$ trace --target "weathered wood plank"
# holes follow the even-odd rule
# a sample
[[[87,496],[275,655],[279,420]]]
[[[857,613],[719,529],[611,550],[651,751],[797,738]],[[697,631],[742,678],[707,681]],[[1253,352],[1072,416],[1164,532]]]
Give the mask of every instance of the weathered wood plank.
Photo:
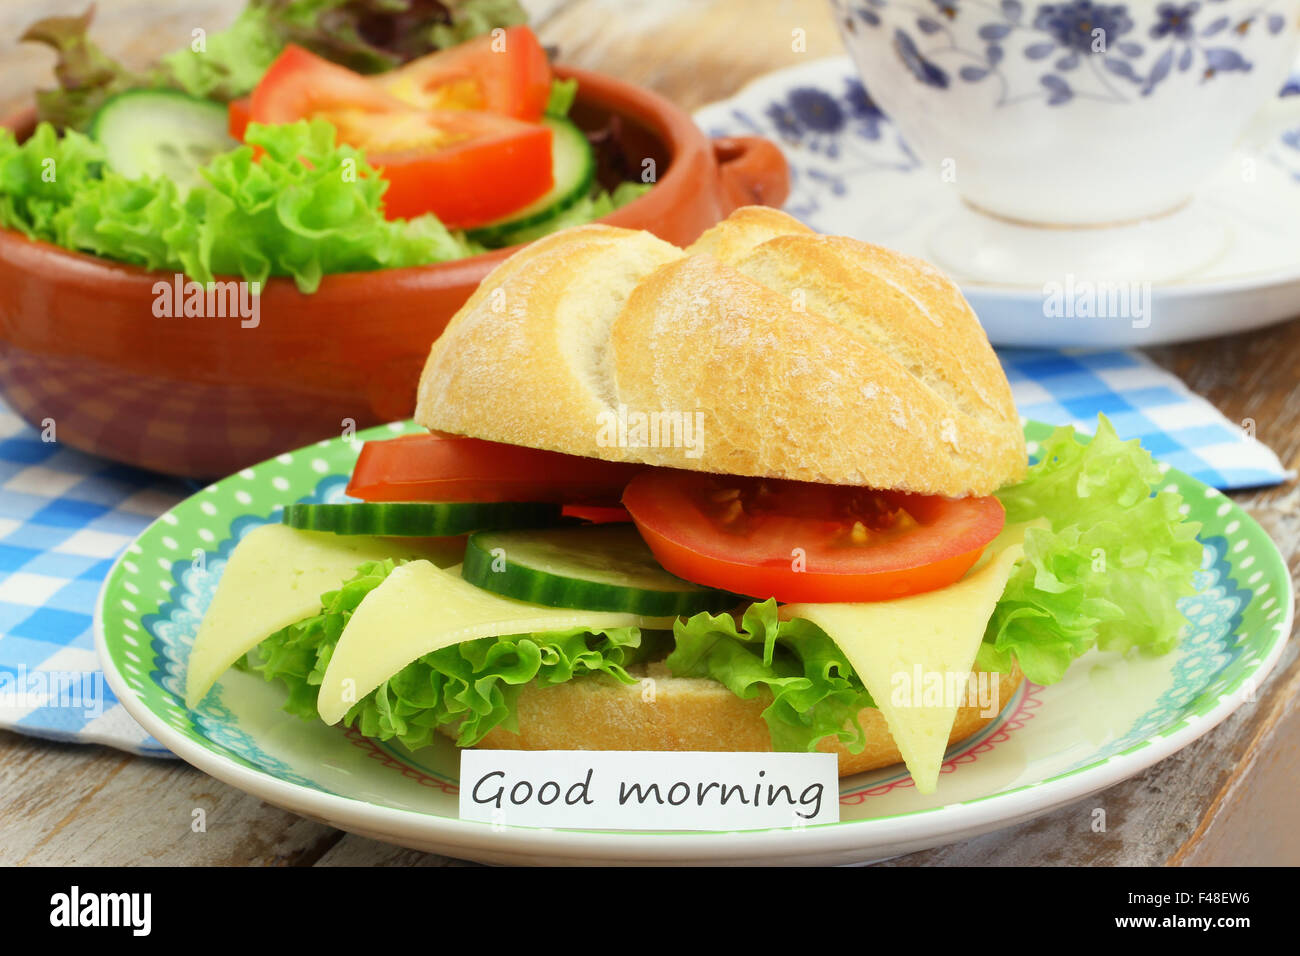
[[[182,762],[140,758],[103,747],[50,743],[0,730],[0,865],[298,865],[316,860],[342,836],[338,831],[283,811],[221,783]],[[206,831],[194,831],[200,809]]]
[[[1294,866],[1300,863],[1300,829],[1294,825],[1295,805],[1296,785],[1300,775],[1300,668],[1293,667],[1290,679],[1272,695],[1272,704],[1238,761],[1197,828],[1171,858],[1172,865],[1233,865],[1244,858],[1260,866]]]

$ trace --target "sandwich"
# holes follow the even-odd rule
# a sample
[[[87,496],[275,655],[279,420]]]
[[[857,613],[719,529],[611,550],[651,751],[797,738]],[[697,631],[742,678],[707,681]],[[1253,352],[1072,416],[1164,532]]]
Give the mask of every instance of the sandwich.
[[[548,750],[822,751],[836,754],[842,776],[903,763],[921,793],[934,792],[947,749],[986,728],[1025,680],[1052,684],[1084,653],[1163,654],[1176,646],[1202,547],[1148,452],[1119,438],[1104,417],[1090,439],[1061,427],[1042,443],[1033,466],[1005,376],[971,308],[951,281],[925,262],[853,239],[818,235],[778,210],[748,206],[680,249],[647,233],[588,224],[525,246],[490,274],[433,345],[419,384],[415,421],[426,430],[363,445],[345,501],[287,503],[280,518],[242,536],[196,636],[187,674],[187,705],[197,707],[226,668],[238,666],[285,685],[288,712],[403,744]]]

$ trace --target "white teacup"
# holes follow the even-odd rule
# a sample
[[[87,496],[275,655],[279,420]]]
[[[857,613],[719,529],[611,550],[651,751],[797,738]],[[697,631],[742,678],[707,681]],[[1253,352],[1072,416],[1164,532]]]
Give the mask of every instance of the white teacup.
[[[1099,226],[1158,216],[1181,207],[1200,183],[1224,163],[1256,113],[1280,92],[1300,44],[1300,0],[1132,0],[1112,3],[1087,0],[831,0],[843,38],[868,91],[923,160],[934,165],[973,207],[1003,218],[1036,225]]]

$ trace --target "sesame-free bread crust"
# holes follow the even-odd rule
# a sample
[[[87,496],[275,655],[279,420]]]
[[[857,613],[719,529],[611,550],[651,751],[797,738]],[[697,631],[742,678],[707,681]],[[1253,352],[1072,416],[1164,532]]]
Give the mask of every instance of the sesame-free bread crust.
[[[517,702],[518,734],[497,726],[476,746],[489,749],[768,752],[773,749],[768,728],[761,715],[772,699],[765,693],[746,701],[719,683],[705,678],[673,678],[662,664],[653,664],[637,675],[651,679],[630,686],[603,676],[579,678],[544,688],[529,683],[521,689]],[[817,749],[837,755],[841,777],[901,763],[902,758],[879,709],[863,709],[858,716],[867,743],[856,755],[835,739],[823,739]],[[987,726],[994,717],[982,715],[978,706],[959,707],[948,742],[958,743]],[[1024,677],[1017,667],[1011,673],[998,675],[999,708],[1011,699]],[[450,725],[441,729],[452,737],[456,732]]]
[[[744,207],[683,251],[649,234],[594,224],[553,234],[520,250],[491,273],[434,344],[420,381],[416,420],[432,429],[585,456],[720,473],[875,487],[953,496],[984,495],[1024,475],[1025,443],[1004,374],[976,317],[953,282],[920,260],[853,239],[818,235],[785,214],[762,207]],[[608,422],[635,414],[692,417],[701,424],[695,443],[611,444]]]

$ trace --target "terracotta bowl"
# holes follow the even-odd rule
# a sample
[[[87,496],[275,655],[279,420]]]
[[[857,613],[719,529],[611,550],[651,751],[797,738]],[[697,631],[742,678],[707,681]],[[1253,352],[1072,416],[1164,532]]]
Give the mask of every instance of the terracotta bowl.
[[[0,396],[36,428],[52,419],[58,441],[112,460],[172,474],[204,477],[225,474],[293,447],[411,414],[418,377],[430,345],[475,287],[511,249],[432,266],[327,276],[315,294],[301,295],[290,279],[272,278],[263,289],[258,327],[242,328],[238,318],[157,318],[153,283],[171,276],[61,249],[0,229]],[[628,156],[655,158],[659,179],[653,190],[602,220],[613,225],[648,230],[683,246],[738,206],[751,203],[781,204],[788,192],[788,169],[776,145],[759,138],[708,139],[684,112],[654,93],[597,73],[562,68],[558,73],[578,78],[580,95],[572,116],[584,128],[602,128],[613,113]],[[7,123],[23,137],[35,126],[30,109]],[[520,395],[518,401],[545,401],[545,396]]]

